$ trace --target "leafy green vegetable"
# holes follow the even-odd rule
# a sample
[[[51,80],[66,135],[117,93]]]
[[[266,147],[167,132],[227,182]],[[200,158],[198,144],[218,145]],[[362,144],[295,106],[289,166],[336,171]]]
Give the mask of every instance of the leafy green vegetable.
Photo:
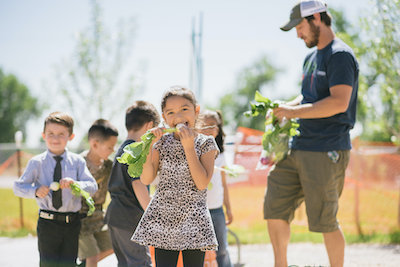
[[[143,166],[146,161],[147,157],[149,153],[151,144],[155,136],[149,130],[143,135],[141,137],[141,142],[136,142],[129,144],[124,147],[124,152],[121,156],[117,158],[118,162],[124,164],[128,164],[128,174],[132,177],[139,177],[143,171]],[[169,128],[167,129],[163,129],[163,133],[170,133],[178,131],[176,128]]]
[[[95,210],[94,201],[90,195],[89,193],[82,189],[78,183],[74,183],[70,185],[72,193],[76,196],[82,196],[85,200],[89,208],[87,215],[87,216],[91,216]]]
[[[231,177],[235,178],[242,174],[246,172],[246,169],[241,165],[233,164],[229,166],[226,166],[222,167],[214,166],[214,168],[218,170],[223,171],[228,175]]]
[[[283,159],[287,154],[289,150],[289,141],[291,137],[299,134],[297,129],[299,125],[295,119],[292,119],[280,122],[272,112],[273,109],[279,106],[279,102],[273,102],[269,99],[263,96],[257,91],[256,91],[254,100],[258,103],[251,103],[251,110],[244,113],[247,117],[266,116],[267,112],[271,112],[271,116],[266,119],[265,125],[266,125],[262,140],[263,151],[261,155],[260,162],[263,165],[271,165],[272,163],[276,163]]]
[[[258,103],[250,103],[251,109],[251,110],[244,113],[245,116],[250,117],[255,117],[260,115],[265,116],[267,113],[267,111],[275,108],[279,106],[279,102],[273,102],[269,99],[263,96],[262,96],[257,90],[255,94],[255,98],[254,100]]]
[[[82,196],[85,200],[89,208],[87,215],[87,216],[91,216],[95,210],[94,201],[90,195],[89,193],[82,189],[78,183],[72,183],[74,184],[70,184],[71,191],[75,196],[80,197]],[[52,182],[50,185],[50,189],[54,191],[58,191],[60,189],[60,185],[59,182]]]

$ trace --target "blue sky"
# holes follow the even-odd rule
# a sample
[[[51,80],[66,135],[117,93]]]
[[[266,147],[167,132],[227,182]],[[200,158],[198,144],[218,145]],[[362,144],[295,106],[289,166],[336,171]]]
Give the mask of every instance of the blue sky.
[[[283,70],[273,86],[275,94],[268,97],[275,98],[292,95],[299,92],[298,84],[300,76],[302,62],[308,50],[302,40],[296,38],[296,31],[283,32],[278,28],[288,20],[290,9],[297,1],[225,0],[171,0],[167,1],[157,0],[102,0],[103,17],[108,28],[113,29],[121,18],[136,17],[137,29],[132,53],[127,66],[127,72],[140,71],[144,73],[144,90],[139,97],[151,101],[158,107],[163,89],[175,84],[189,85],[190,39],[193,18],[203,12],[203,41],[204,83],[203,102],[215,106],[219,97],[235,88],[236,77],[240,70],[254,62],[263,55],[267,56],[273,64]],[[90,24],[90,11],[89,0],[66,0],[62,1],[46,0],[31,1],[27,0],[1,0],[0,5],[0,66],[5,72],[14,74],[31,89],[33,94],[38,94],[43,88],[43,83],[54,80],[54,66],[71,56],[76,42],[75,35]],[[370,8],[370,0],[354,0],[350,2],[345,0],[328,0],[327,5],[344,10],[346,17],[354,24],[358,23],[358,17]],[[125,107],[121,111],[121,123]]]

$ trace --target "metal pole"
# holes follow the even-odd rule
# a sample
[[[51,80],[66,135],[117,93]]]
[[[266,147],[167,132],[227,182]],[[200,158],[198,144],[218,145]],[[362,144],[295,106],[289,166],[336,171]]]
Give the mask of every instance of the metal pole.
[[[355,180],[354,195],[354,216],[357,232],[359,236],[363,236],[363,234],[360,221],[360,212],[359,208],[360,204],[360,176],[363,175],[362,170],[362,165],[361,156],[359,148],[360,144],[359,145],[359,140],[358,138],[353,142],[354,152],[353,157],[355,162],[354,165],[356,166],[356,170],[354,180]]]
[[[23,208],[23,200],[20,196],[19,198],[19,202],[20,214],[20,222],[21,228],[24,228]],[[21,172],[21,150],[19,149],[17,149],[17,159],[18,173],[18,177],[21,177],[22,173]]]
[[[203,68],[202,49],[202,38],[203,32],[202,34],[203,28],[203,14],[201,11],[199,18],[199,25],[198,44],[198,60],[197,64],[198,78],[198,96],[199,102],[202,106],[203,102]]]
[[[21,145],[23,136],[21,131],[17,131],[15,134],[15,140],[17,151],[17,169],[18,177],[21,177],[22,173],[21,169]],[[20,219],[20,224],[21,228],[24,228],[23,208],[23,201],[21,197],[19,197],[19,201]]]
[[[238,251],[237,259],[237,263],[234,264],[234,267],[241,267],[245,265],[241,263],[241,247],[240,249],[241,244],[239,239],[237,235],[231,230],[229,228],[227,229],[229,234],[231,234],[234,238],[235,239]]]

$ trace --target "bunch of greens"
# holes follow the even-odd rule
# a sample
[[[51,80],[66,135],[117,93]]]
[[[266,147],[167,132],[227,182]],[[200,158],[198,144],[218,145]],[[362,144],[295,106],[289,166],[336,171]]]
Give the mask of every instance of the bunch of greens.
[[[95,210],[94,201],[90,195],[89,193],[82,189],[78,183],[72,183],[74,184],[70,184],[71,191],[74,195],[78,197],[82,196],[85,200],[89,208],[87,215],[87,216],[91,216]],[[50,185],[50,189],[54,191],[58,191],[60,188],[60,184],[57,182],[52,182]]]
[[[225,172],[227,175],[233,178],[235,178],[242,174],[246,173],[246,169],[241,165],[233,164],[231,165],[222,167],[214,166],[214,169]]]
[[[89,193],[82,189],[78,183],[74,183],[70,185],[72,193],[76,196],[82,196],[85,200],[85,201],[89,208],[87,215],[87,216],[91,216],[95,210],[94,201],[90,195]]]
[[[149,131],[147,131],[144,135],[140,136],[142,141],[129,144],[124,147],[124,152],[121,156],[117,158],[118,162],[124,164],[128,164],[128,174],[132,177],[139,177],[143,170],[143,166],[146,161],[147,157],[149,153],[151,144],[154,138],[155,138],[154,134]],[[178,131],[176,128],[169,128],[167,129],[163,129],[164,133],[170,133]]]
[[[254,100],[258,103],[251,103],[251,110],[246,112],[245,115],[249,117],[264,116],[264,117],[268,114],[265,124],[266,125],[262,140],[263,151],[262,152],[259,163],[262,165],[270,165],[278,162],[286,156],[289,150],[289,141],[291,137],[299,134],[297,129],[299,126],[295,119],[285,120],[279,121],[272,111],[275,108],[279,107],[279,102],[274,102],[263,96],[257,91]]]

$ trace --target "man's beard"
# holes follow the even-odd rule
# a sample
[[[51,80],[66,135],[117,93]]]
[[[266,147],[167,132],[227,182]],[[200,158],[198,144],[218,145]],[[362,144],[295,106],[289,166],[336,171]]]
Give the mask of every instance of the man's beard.
[[[311,37],[310,40],[310,42],[305,42],[307,47],[310,48],[311,48],[317,45],[319,41],[320,32],[320,28],[316,26],[315,25],[312,21],[309,21]]]

